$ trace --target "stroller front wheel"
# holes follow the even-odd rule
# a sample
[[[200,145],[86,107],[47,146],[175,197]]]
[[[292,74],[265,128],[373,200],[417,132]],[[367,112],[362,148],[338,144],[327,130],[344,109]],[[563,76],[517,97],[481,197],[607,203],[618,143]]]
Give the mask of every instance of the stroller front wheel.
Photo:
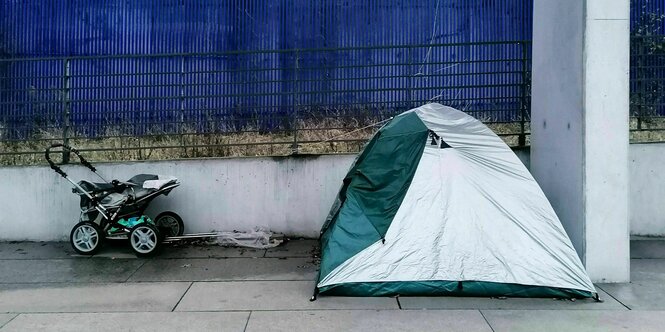
[[[78,254],[85,255],[93,255],[100,249],[104,238],[100,227],[95,223],[88,221],[83,221],[74,226],[70,234],[70,243],[72,247]]]
[[[131,247],[138,257],[146,257],[155,254],[160,244],[160,238],[158,229],[153,225],[146,223],[142,223],[133,227],[130,233],[129,238]]]

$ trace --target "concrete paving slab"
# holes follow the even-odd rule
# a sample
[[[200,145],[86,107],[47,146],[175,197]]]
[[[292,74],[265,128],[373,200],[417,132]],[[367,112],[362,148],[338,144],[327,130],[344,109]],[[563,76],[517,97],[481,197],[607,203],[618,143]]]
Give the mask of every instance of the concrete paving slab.
[[[599,284],[599,287],[614,297],[619,301],[632,309],[665,310],[665,297],[662,296],[665,294],[665,259],[633,259],[631,262],[631,283],[607,284]]]
[[[184,258],[252,258],[263,257],[265,253],[264,249],[243,248],[229,247],[224,247],[216,245],[166,245],[156,258],[161,259]]]
[[[631,283],[611,284],[600,284],[599,286],[604,290],[626,306],[634,310],[665,310],[665,285],[657,281],[636,281]]]
[[[476,331],[491,332],[490,328],[478,310],[424,311],[369,310],[319,310],[321,311],[252,312],[246,331],[316,331],[320,332],[331,331],[454,331]]]
[[[591,299],[577,300],[573,301],[548,298],[510,298],[504,299],[473,297],[400,297],[399,299],[402,309],[523,309],[527,310],[534,309],[582,310],[628,310],[623,305],[598,288],[599,295],[603,302],[599,303]]]
[[[124,281],[136,271],[144,262],[140,260],[133,259],[129,260],[125,259],[58,259],[54,260],[4,260],[0,261],[0,283],[26,283],[30,282],[34,283],[55,282],[115,282]]]
[[[583,311],[561,310],[482,310],[483,314],[495,332],[509,331],[513,332],[526,331],[600,331],[604,332],[619,331],[662,331],[665,324],[665,312],[645,311]]]
[[[181,245],[165,244],[157,254],[151,259],[171,259],[194,258],[258,258],[265,256],[265,250],[261,249],[230,247],[224,247],[216,245]],[[111,246],[106,246],[101,249],[99,253],[93,256],[94,258],[131,259],[137,259],[136,255],[125,241],[113,241],[121,243]]]
[[[23,314],[16,318],[2,329],[2,331],[78,331],[82,330],[91,331],[217,331],[228,331],[236,332],[243,331],[250,313],[243,312],[223,313],[182,313],[166,312],[164,313],[99,313],[35,314]]]
[[[171,311],[191,284],[187,282],[170,283],[123,283],[101,284],[7,284],[0,286],[0,312],[12,313],[31,312],[98,312]]]
[[[631,240],[630,245],[630,250],[631,258],[638,259],[665,259],[665,241],[661,238],[645,238],[638,240]]]
[[[665,282],[665,259],[631,259],[631,282],[640,281],[656,281]]]
[[[312,257],[317,254],[318,240],[300,239],[292,240],[285,243],[284,245],[273,248],[267,249],[265,257],[301,257],[305,258]]]
[[[377,297],[372,298],[350,297],[319,297],[318,301],[310,302],[309,300],[312,294],[314,281],[254,281],[250,282],[212,282],[194,283],[177,307],[175,311],[205,311],[278,310],[362,309],[399,309],[395,298]]]
[[[107,240],[102,248],[100,248],[99,252],[91,258],[99,258],[122,259],[139,259],[132,250],[127,240]]]
[[[1,328],[15,317],[18,315],[14,314],[0,314],[0,328]]]
[[[231,258],[227,259],[188,259],[150,260],[131,277],[130,281],[219,281],[242,280],[314,280],[317,272],[317,267],[311,259],[297,258],[280,259],[276,258]]]
[[[86,256],[82,256],[75,253],[68,242],[0,242],[0,259],[4,260],[13,259],[57,259],[80,258],[89,258]]]

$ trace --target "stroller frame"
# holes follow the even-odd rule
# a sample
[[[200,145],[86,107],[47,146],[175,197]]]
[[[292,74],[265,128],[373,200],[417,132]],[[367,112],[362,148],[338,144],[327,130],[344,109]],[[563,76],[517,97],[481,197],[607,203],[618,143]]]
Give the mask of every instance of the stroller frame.
[[[135,188],[142,183],[130,182],[134,179],[139,180],[149,175],[140,174],[125,182],[115,180],[109,181],[99,174],[94,166],[82,156],[78,150],[70,146],[59,143],[54,143],[45,150],[45,158],[52,169],[73,185],[72,192],[81,197],[81,213],[79,222],[72,230],[70,237],[71,244],[77,252],[84,254],[91,254],[97,251],[83,252],[74,244],[74,237],[77,227],[88,227],[84,232],[92,233],[97,232],[100,239],[99,243],[104,239],[129,239],[133,249],[139,256],[151,254],[164,237],[159,233],[169,233],[162,229],[158,229],[152,221],[143,215],[145,210],[153,199],[161,195],[167,195],[175,188],[181,184],[176,180],[137,198]],[[91,188],[84,188],[81,184],[74,181],[56,164],[52,160],[50,154],[52,148],[61,148],[65,151],[71,152],[79,158],[81,164],[98,176],[105,183],[93,183],[85,181],[80,181],[83,185]],[[182,235],[183,228],[182,219],[176,214],[172,212],[165,212],[157,216],[156,221],[162,216],[172,218],[178,225],[178,229],[175,234],[168,234],[178,236]],[[111,206],[102,204],[102,200],[112,194],[121,194],[126,193],[122,200],[114,202]],[[155,248],[149,252],[142,252],[135,247],[135,241],[154,243]],[[120,223],[121,220],[128,219],[138,217],[138,222],[131,225]],[[136,237],[133,235],[138,226],[143,228]],[[151,235],[153,240],[148,239],[146,234]]]

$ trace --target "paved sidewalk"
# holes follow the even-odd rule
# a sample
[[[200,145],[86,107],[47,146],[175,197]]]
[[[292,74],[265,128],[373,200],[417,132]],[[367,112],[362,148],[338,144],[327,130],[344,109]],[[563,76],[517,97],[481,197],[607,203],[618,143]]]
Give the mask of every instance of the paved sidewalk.
[[[357,298],[321,296],[316,302],[309,302],[318,266],[312,255],[316,242],[309,240],[292,240],[282,247],[266,250],[190,246],[165,248],[157,258],[139,260],[123,245],[108,246],[95,257],[76,256],[66,243],[0,243],[0,331],[70,330],[117,331],[354,331],[616,331],[665,331],[665,241],[638,239],[632,242],[632,284],[597,284],[603,303],[586,300],[462,298],[442,297]]]

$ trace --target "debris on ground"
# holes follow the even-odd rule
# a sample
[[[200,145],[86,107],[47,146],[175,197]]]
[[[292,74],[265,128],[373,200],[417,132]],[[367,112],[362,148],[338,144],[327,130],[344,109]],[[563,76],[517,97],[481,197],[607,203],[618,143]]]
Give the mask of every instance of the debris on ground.
[[[262,228],[256,228],[251,231],[245,232],[234,231],[232,232],[219,232],[220,236],[216,237],[216,244],[223,246],[235,246],[259,249],[265,249],[277,247],[284,242],[284,237],[280,235],[278,236],[269,231]]]

